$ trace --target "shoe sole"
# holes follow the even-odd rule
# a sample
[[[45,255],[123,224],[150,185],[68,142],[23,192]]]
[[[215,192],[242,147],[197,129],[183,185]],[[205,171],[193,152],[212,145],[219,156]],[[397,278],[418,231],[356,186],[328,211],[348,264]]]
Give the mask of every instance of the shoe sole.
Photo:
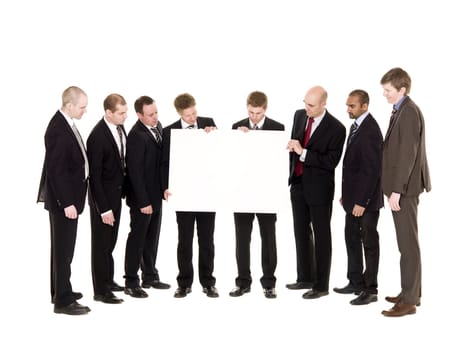
[[[232,292],[229,293],[229,296],[234,297],[238,297],[242,296],[247,293],[248,293],[252,290],[250,288],[246,288],[248,289],[243,290],[243,292],[239,294],[235,294]]]
[[[74,312],[72,312],[72,313],[61,310],[54,310],[54,313],[59,314],[64,314],[74,316],[85,315],[89,313],[90,311],[91,310],[87,307],[86,307],[81,310]]]
[[[404,314],[390,314],[385,311],[382,312],[382,316],[383,315],[387,317],[400,317],[408,315],[412,315],[416,313],[416,310],[413,310],[409,312]]]

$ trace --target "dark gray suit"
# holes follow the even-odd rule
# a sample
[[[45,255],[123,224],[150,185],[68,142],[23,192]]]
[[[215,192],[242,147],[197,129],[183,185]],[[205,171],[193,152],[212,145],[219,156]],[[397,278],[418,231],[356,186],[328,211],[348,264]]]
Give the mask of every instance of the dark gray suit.
[[[400,201],[401,211],[392,211],[396,231],[398,246],[401,256],[400,262],[401,276],[401,289],[400,298],[403,303],[415,305],[419,302],[421,295],[421,261],[417,223],[417,209],[419,201],[419,194],[425,190],[430,192],[431,186],[425,146],[425,125],[423,116],[417,105],[407,96],[398,109],[389,127],[385,137],[383,149],[382,184],[383,193],[388,197],[394,192],[401,194]]]

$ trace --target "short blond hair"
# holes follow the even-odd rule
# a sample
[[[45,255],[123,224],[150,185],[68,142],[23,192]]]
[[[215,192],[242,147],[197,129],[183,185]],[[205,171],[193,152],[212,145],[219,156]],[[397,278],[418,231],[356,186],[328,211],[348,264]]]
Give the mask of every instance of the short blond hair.
[[[63,108],[69,103],[73,103],[71,104],[76,105],[78,102],[79,98],[83,95],[87,97],[87,94],[80,88],[76,86],[71,86],[69,87],[63,91],[62,96],[62,106]]]

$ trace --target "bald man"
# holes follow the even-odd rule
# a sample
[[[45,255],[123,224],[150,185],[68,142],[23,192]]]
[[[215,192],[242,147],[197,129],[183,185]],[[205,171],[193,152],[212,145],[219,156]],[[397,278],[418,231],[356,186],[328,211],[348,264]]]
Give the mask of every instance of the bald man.
[[[320,86],[315,86],[308,90],[304,98],[305,109],[300,109],[295,112],[291,138],[288,144],[288,149],[290,153],[290,173],[289,180],[296,247],[297,269],[297,282],[285,285],[290,289],[309,289],[302,297],[306,299],[316,299],[328,295],[332,248],[331,241],[331,230],[330,225],[335,185],[334,177],[335,169],[341,158],[346,132],[345,127],[326,110],[327,94],[326,90]]]

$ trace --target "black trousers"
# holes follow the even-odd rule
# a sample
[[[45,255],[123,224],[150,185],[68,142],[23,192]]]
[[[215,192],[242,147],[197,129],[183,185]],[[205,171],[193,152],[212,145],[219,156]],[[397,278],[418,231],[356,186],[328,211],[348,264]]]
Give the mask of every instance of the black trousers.
[[[130,208],[130,226],[131,230],[127,239],[125,257],[125,283],[126,287],[133,288],[140,286],[140,280],[138,275],[139,267],[142,272],[142,281],[145,282],[159,280],[158,270],[156,268],[156,260],[157,256],[162,214],[161,206],[159,211],[155,211],[150,215],[142,214],[139,208]]]
[[[275,273],[277,262],[276,235],[276,229],[275,224],[277,219],[276,214],[268,213],[234,213],[236,240],[236,259],[238,271],[238,275],[236,279],[236,285],[240,287],[250,287],[252,280],[250,268],[250,249],[251,235],[253,227],[253,221],[256,215],[258,221],[261,238],[261,262],[263,275],[260,280],[261,284],[264,288],[271,288],[275,287],[276,281]]]
[[[362,217],[355,217],[350,213],[346,213],[345,226],[345,238],[348,261],[348,265],[347,276],[349,283],[372,294],[377,294],[378,290],[378,284],[377,279],[379,264],[379,237],[377,229],[377,225],[379,217],[379,210],[377,211],[365,211]],[[364,259],[365,261],[365,271],[364,268]]]
[[[199,272],[199,279],[202,286],[205,287],[215,286],[216,280],[213,275],[214,263],[214,239],[215,217],[216,213],[212,212],[176,212],[178,228],[178,238],[177,257],[179,272],[177,278],[178,286],[184,288],[192,286],[194,274],[192,260],[193,250],[194,225],[197,224],[197,230],[199,250],[198,266]]]
[[[330,224],[332,212],[332,205],[322,205],[318,206],[310,205],[306,200],[303,193],[302,184],[298,183],[291,186],[291,200],[294,224],[294,231],[296,246],[297,270],[297,282],[303,282],[312,283],[315,290],[322,291],[327,291],[329,287],[329,283],[332,252],[331,229]]]
[[[69,219],[65,217],[64,211],[54,212],[50,211],[49,214],[51,233],[51,298],[56,307],[60,308],[68,305],[76,300],[73,296],[73,292],[70,279],[71,275],[71,264],[73,259],[77,232],[78,219]]]
[[[110,287],[114,280],[114,265],[113,252],[117,242],[121,210],[121,200],[115,202],[112,209],[115,220],[113,227],[103,223],[101,215],[92,204],[90,207],[91,229],[91,254],[92,276],[94,292],[94,295],[98,294],[102,295],[110,291]]]

